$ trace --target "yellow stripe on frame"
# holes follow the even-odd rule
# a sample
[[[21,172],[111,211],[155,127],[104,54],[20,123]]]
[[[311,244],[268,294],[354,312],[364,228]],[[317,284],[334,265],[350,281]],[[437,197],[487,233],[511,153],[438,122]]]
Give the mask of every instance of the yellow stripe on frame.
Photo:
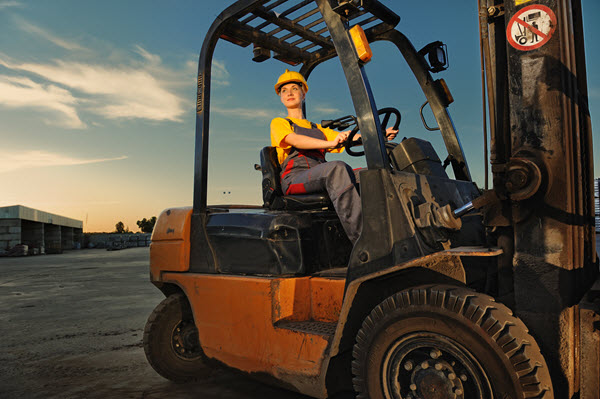
[[[533,0],[515,0],[515,5],[517,6],[531,1]]]

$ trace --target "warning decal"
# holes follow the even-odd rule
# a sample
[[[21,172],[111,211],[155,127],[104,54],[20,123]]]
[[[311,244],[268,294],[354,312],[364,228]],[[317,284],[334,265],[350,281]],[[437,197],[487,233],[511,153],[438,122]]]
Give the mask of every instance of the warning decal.
[[[509,42],[514,48],[525,51],[534,50],[546,44],[552,36],[557,26],[557,18],[553,11],[549,8],[543,5],[532,5],[519,10],[511,19],[507,27],[507,38]]]

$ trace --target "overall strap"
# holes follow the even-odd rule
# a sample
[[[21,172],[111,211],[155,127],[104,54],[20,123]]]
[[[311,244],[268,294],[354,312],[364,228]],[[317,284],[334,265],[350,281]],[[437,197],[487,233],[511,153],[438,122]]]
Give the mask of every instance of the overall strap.
[[[294,126],[296,125],[292,120],[288,118],[284,118],[290,125],[292,129],[293,130],[294,130]],[[318,129],[317,125],[313,122],[310,122],[311,128],[314,129]]]

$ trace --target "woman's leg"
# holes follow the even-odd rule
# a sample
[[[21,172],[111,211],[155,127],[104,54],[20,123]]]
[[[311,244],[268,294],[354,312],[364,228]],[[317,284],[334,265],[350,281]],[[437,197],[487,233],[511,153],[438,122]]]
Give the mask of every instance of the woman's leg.
[[[359,236],[362,229],[362,212],[360,198],[357,190],[355,186],[356,181],[353,170],[345,163],[341,161],[334,161],[321,164],[302,171],[289,173],[282,183],[283,191],[290,195],[310,193],[326,191],[330,198],[344,228],[350,240],[355,243]]]

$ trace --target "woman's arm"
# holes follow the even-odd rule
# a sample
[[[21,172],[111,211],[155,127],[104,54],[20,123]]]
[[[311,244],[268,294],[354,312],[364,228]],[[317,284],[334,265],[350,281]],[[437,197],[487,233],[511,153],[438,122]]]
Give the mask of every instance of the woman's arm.
[[[336,136],[334,140],[328,141],[297,134],[293,133],[289,133],[282,141],[293,147],[300,149],[330,149],[335,148],[346,140],[348,133],[346,132],[341,132]]]

